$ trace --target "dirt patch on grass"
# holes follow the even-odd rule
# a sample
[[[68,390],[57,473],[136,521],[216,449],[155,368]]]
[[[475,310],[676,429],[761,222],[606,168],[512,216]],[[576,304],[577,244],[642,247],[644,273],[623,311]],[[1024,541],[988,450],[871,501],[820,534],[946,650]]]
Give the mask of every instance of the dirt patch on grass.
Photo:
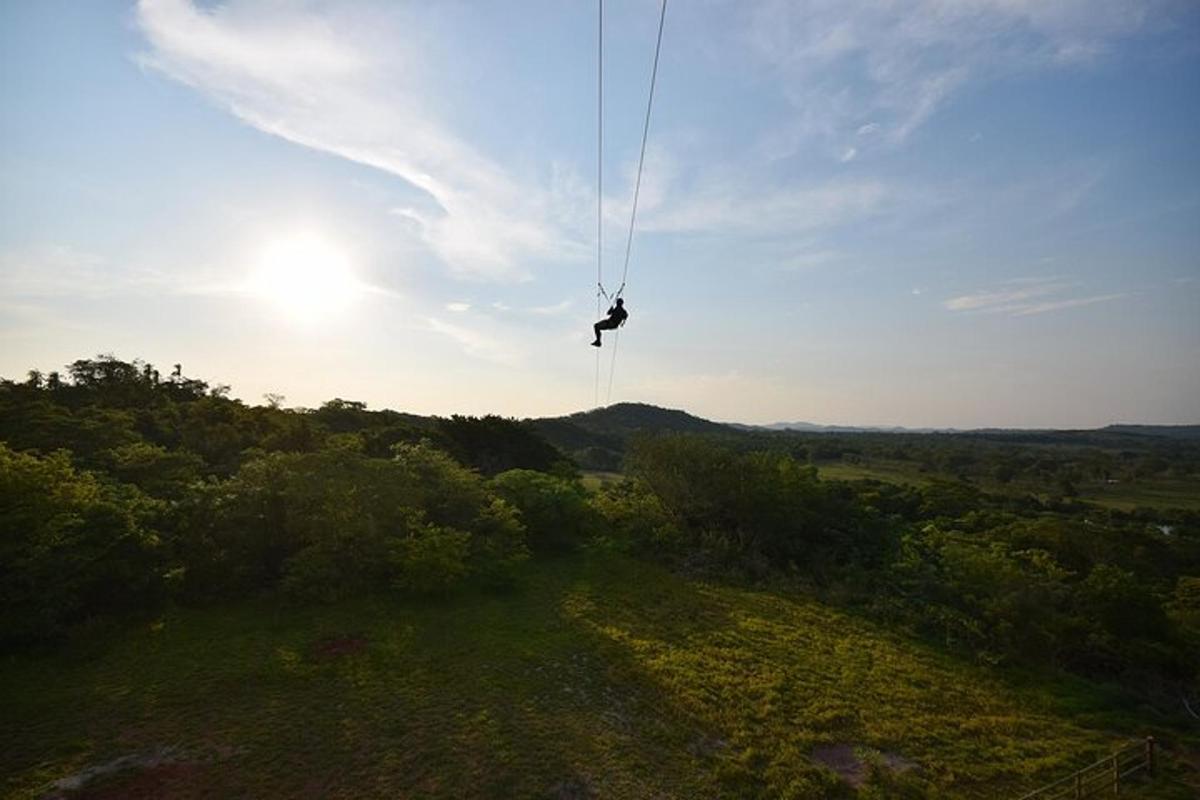
[[[579,777],[574,777],[557,784],[551,788],[547,794],[548,800],[593,800],[597,796],[587,780]]]
[[[327,636],[313,643],[309,651],[311,659],[315,661],[327,661],[361,653],[366,650],[368,643],[367,637],[359,634],[346,634],[334,636]]]
[[[816,747],[809,757],[815,762],[833,771],[854,788],[860,788],[866,784],[873,764],[894,773],[902,773],[917,768],[915,763],[897,754],[860,748],[850,744],[843,743]]]
[[[704,758],[709,758],[726,749],[729,745],[725,740],[718,737],[700,734],[688,744],[687,749],[693,756]]]
[[[163,746],[151,751],[126,755],[88,767],[52,783],[41,800],[146,800],[203,794],[209,769],[219,763],[247,751],[243,748],[226,745],[218,745],[210,748],[192,749]]]
[[[181,760],[181,754],[176,748],[161,747],[151,752],[123,756],[101,764],[94,765],[54,782],[42,800],[59,800],[63,798],[90,797],[82,792],[102,782],[106,783],[135,773],[139,771],[153,770],[163,766],[173,765]]]
[[[192,763],[169,763],[113,776],[65,796],[73,800],[163,800],[174,797],[195,795],[204,784],[204,765]]]

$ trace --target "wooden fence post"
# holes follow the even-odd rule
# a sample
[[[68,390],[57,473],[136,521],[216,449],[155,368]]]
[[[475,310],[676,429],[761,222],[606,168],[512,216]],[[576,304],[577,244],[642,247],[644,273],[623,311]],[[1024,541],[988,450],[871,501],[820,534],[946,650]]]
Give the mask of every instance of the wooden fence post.
[[[1146,749],[1145,754],[1149,773],[1152,774],[1155,772],[1156,764],[1156,742],[1154,736],[1147,736],[1145,746]]]
[[[1081,775],[1077,773],[1075,776],[1075,798],[1082,798],[1082,780]]]

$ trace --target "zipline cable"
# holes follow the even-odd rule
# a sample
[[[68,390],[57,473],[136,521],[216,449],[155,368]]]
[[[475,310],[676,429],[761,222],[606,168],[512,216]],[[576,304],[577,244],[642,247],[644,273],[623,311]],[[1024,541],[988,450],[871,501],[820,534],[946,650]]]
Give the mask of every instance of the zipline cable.
[[[621,284],[613,296],[620,299],[625,288],[628,272],[642,177],[650,122],[663,36],[667,0],[661,0],[660,16],[653,64],[638,165],[635,181],[635,189],[625,252]],[[619,327],[614,334],[607,395],[605,405],[610,404],[619,337]]]
[[[628,271],[642,176],[657,75],[661,49],[667,0],[662,0],[655,52],[653,64],[638,165],[635,182],[635,189],[625,252],[621,284],[614,297],[620,297],[625,287]]]
[[[602,277],[602,225],[603,221],[602,202],[603,146],[603,19],[604,5],[603,0],[598,0],[597,93],[597,218],[596,222],[597,236],[597,270],[596,315],[600,316],[603,308],[601,298],[604,293]],[[599,406],[599,392],[601,368],[600,353],[597,348],[595,367],[594,398],[594,406]]]

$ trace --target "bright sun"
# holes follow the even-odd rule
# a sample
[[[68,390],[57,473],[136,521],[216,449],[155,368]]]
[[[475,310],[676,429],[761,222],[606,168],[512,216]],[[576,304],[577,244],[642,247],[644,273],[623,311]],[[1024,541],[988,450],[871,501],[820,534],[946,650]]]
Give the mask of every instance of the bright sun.
[[[349,259],[343,250],[323,237],[305,232],[270,241],[263,249],[250,276],[249,288],[288,316],[305,321],[323,318],[345,309],[360,291],[360,285],[350,267]]]

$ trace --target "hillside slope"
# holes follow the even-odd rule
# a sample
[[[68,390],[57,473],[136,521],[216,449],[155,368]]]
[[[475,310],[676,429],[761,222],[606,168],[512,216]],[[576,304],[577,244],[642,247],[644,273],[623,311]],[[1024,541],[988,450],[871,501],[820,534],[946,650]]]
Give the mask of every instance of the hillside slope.
[[[619,467],[628,439],[640,433],[738,433],[736,428],[700,418],[680,410],[668,409],[642,403],[620,403],[610,406],[572,414],[567,416],[529,420],[535,429],[549,441],[586,468],[595,469],[615,469]]]
[[[78,797],[206,796],[669,798],[720,797],[854,797],[851,783],[898,781],[909,785],[905,797],[972,798],[1013,796],[1105,753],[1134,723],[1112,712],[1112,701],[1074,684],[1016,686],[981,667],[957,661],[812,601],[687,581],[643,563],[598,554],[532,565],[521,589],[508,595],[463,596],[437,605],[372,599],[310,610],[258,603],[173,613],[157,623],[61,655],[0,662],[0,768],[4,797],[39,798],[64,778],[137,756],[141,764],[87,781]],[[901,770],[869,779],[859,757]],[[1159,782],[1155,797],[1186,797]]]

